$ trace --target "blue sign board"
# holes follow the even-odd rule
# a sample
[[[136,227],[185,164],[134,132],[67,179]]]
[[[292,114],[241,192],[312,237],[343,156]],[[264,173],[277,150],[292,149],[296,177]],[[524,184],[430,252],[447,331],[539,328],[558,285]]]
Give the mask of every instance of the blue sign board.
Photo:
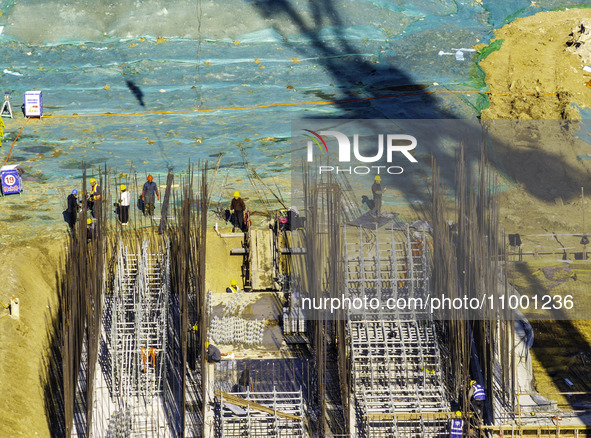
[[[0,168],[0,175],[2,191],[2,195],[21,193],[23,189],[22,180],[20,174],[20,170],[17,165],[11,165]]]

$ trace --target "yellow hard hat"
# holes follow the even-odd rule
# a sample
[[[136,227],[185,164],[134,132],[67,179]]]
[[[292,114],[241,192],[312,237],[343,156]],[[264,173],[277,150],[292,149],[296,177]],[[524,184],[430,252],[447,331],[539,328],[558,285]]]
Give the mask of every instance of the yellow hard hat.
[[[87,220],[87,225],[91,225],[92,224],[92,220],[93,219],[89,218]]]
[[[91,178],[90,180],[90,184],[96,184],[96,180],[95,178]]]
[[[235,191],[233,195],[236,199],[237,198],[241,196],[240,195],[238,191]]]
[[[231,286],[235,286],[237,285],[237,281],[234,279],[232,279],[231,282]]]
[[[206,349],[209,347],[210,343],[209,342],[205,342],[205,344],[204,344]]]
[[[381,177],[378,175],[376,175],[374,179],[374,180],[379,182],[381,181]]]
[[[123,184],[120,185],[120,190],[122,191],[126,190],[126,186]]]
[[[455,414],[456,417],[461,417],[462,415],[461,411],[456,411]]]
[[[476,381],[475,380],[471,380],[470,383],[470,387],[472,387],[475,383],[476,385]]]

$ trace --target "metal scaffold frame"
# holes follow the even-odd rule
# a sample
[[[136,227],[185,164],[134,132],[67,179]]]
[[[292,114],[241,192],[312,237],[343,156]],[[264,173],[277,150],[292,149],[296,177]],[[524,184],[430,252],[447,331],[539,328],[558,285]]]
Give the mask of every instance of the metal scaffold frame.
[[[149,242],[144,240],[139,254],[130,254],[121,240],[119,244],[115,275],[113,281],[112,292],[105,301],[102,332],[102,340],[105,351],[99,361],[100,369],[95,380],[93,437],[144,436],[172,437],[164,411],[163,384],[166,375],[167,319],[170,288],[170,251],[168,242],[164,253],[151,254],[148,250]]]
[[[165,371],[166,337],[166,319],[168,302],[169,276],[169,262],[168,253],[152,255],[148,254],[148,240],[142,243],[141,254],[137,255],[128,253],[121,241],[119,250],[117,276],[113,293],[112,317],[110,346],[113,353],[112,377],[114,394],[120,397],[130,395],[148,397],[162,394],[162,379]]]
[[[274,387],[272,392],[257,392],[249,391],[229,394],[221,393],[218,400],[219,406],[219,436],[223,438],[236,437],[278,437],[291,438],[304,437],[304,414],[302,390],[291,392],[277,391]],[[267,409],[261,411],[260,406]]]
[[[386,309],[382,306],[375,310],[368,309],[350,313],[347,327],[351,348],[353,394],[362,418],[360,435],[371,437],[395,436],[400,437],[411,436],[436,437],[445,433],[450,407],[444,387],[440,352],[434,324],[429,314],[415,307],[404,309]],[[423,231],[412,232],[408,224],[396,223],[389,229],[390,235],[386,238],[361,227],[350,236],[345,226],[345,294],[351,298],[358,297],[377,298],[382,305],[389,299],[426,298],[430,293],[430,268],[427,247],[427,234]]]

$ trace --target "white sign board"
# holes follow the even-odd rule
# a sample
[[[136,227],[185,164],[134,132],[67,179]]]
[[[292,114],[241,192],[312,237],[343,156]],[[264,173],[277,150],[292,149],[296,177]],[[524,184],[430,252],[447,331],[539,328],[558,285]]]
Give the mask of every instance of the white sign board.
[[[25,117],[42,117],[42,91],[26,91],[24,97],[25,113]]]

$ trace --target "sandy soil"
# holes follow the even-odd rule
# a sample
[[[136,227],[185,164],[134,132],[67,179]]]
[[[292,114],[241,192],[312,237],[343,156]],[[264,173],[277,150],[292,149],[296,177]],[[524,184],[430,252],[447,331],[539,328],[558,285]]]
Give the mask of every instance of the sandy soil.
[[[591,46],[588,35],[591,24],[591,9],[581,9],[559,12],[546,12],[512,22],[495,32],[496,38],[504,40],[499,51],[493,52],[479,65],[484,69],[490,92],[490,107],[481,114],[483,119],[578,119],[580,115],[574,104],[584,109],[591,106],[590,74],[582,69],[590,64]],[[491,120],[489,124],[491,133],[508,146],[497,151],[506,177],[517,183],[517,187],[503,192],[501,204],[501,226],[508,233],[534,234],[553,233],[583,233],[584,229],[583,212],[589,218],[589,204],[581,196],[581,187],[589,194],[590,167],[580,157],[588,155],[588,144],[572,138],[578,126],[576,122],[559,127],[556,123],[539,121],[534,124],[519,122],[509,124]],[[586,391],[589,386],[587,356],[591,354],[591,334],[589,321],[531,321],[535,332],[532,359],[536,390],[557,401],[561,409],[580,409],[589,405],[590,398],[584,395],[569,397],[564,394],[573,391]],[[525,294],[545,292],[570,293],[587,296],[590,281],[584,272],[578,271],[578,281],[572,278],[572,272],[558,271],[565,279],[547,278],[540,269],[565,269],[560,256],[527,257],[512,276],[518,289]],[[525,236],[524,251],[561,247],[554,239],[538,236]],[[581,249],[580,237],[560,238],[570,246]],[[569,378],[576,385],[571,389],[564,381]]]
[[[41,377],[44,373],[41,353],[46,351],[47,344],[46,321],[52,317],[52,308],[56,307],[56,267],[59,261],[62,246],[59,241],[39,241],[34,244],[4,247],[1,252],[0,277],[3,283],[0,301],[6,304],[12,294],[20,300],[20,320],[10,318],[8,310],[0,309],[0,385],[2,392],[0,399],[0,437],[31,436],[49,437],[49,433],[42,396]]]
[[[242,266],[246,261],[244,255],[231,255],[232,248],[243,248],[244,237],[232,237],[226,238],[220,237],[211,227],[208,231],[207,238],[206,279],[206,290],[210,290],[215,293],[226,293],[226,288],[229,287],[232,279],[236,280],[241,289],[244,285],[244,279],[242,275]],[[218,227],[220,234],[232,234],[232,227],[226,225],[223,221],[218,223]]]
[[[591,92],[586,84],[590,79],[590,74],[582,69],[589,64],[589,53],[591,53],[591,43],[585,42],[587,35],[578,38],[582,43],[578,48],[566,46],[568,42],[574,39],[569,34],[584,25],[588,33],[591,26],[591,9],[577,9],[558,12],[545,12],[517,20],[495,31],[496,39],[503,39],[501,50],[491,53],[480,65],[486,73],[486,81],[489,87],[491,106],[482,112],[482,118],[518,118],[522,119],[569,118],[578,118],[578,113],[572,104],[587,108],[591,107]]]

